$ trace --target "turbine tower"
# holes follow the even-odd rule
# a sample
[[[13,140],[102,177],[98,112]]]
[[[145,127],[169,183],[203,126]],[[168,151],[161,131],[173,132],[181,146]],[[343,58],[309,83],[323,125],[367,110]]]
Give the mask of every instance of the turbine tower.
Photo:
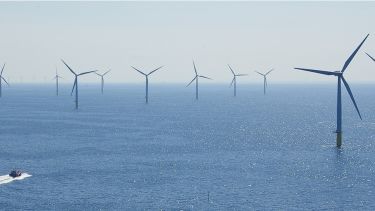
[[[1,71],[0,76],[0,97],[2,97],[2,81],[4,81],[9,87],[9,84],[5,79],[3,76],[3,72],[5,67],[5,62],[4,64]]]
[[[346,61],[343,66],[341,70],[342,71],[329,71],[312,69],[300,68],[295,68],[295,69],[317,73],[321,74],[328,75],[336,76],[337,78],[338,83],[337,88],[337,128],[335,132],[337,134],[336,141],[337,147],[341,147],[342,143],[342,112],[341,91],[341,83],[342,81],[351,99],[360,118],[362,121],[362,118],[357,105],[354,98],[348,83],[346,81],[343,75],[348,66],[356,54],[367,38],[368,38],[369,34],[368,34],[360,44],[354,51]]]
[[[69,70],[73,73],[75,77],[74,84],[71,92],[71,96],[75,88],[75,108],[78,109],[78,77],[82,75],[88,74],[93,72],[97,72],[95,71],[89,71],[78,74],[73,71],[72,68],[71,68],[66,64],[64,60],[61,60]]]
[[[131,66],[133,69],[145,76],[146,80],[146,94],[145,98],[146,100],[146,104],[148,104],[148,76],[155,72],[156,71],[162,68],[164,66],[161,66],[153,70],[147,74],[146,74],[138,69],[132,66]]]
[[[247,76],[247,74],[235,74],[233,70],[229,64],[228,65],[228,66],[230,70],[233,75],[233,77],[232,81],[230,85],[231,87],[233,84],[234,88],[234,96],[236,96],[236,84],[237,80],[236,82],[237,78],[235,77],[240,76]]]
[[[56,81],[56,96],[60,95],[59,94],[59,79],[60,77],[61,79],[63,78],[59,76],[57,72],[57,68],[56,66],[56,70],[55,77],[51,80],[55,79]]]
[[[198,80],[199,78],[203,78],[207,79],[212,80],[212,79],[202,75],[198,75],[196,67],[194,61],[193,62],[194,69],[195,73],[195,76],[192,80],[186,87],[188,87],[195,79],[196,85],[196,100],[198,100]]]
[[[273,69],[271,69],[271,70],[264,74],[257,71],[254,71],[257,73],[263,76],[264,80],[264,96],[266,93],[266,89],[268,86],[267,79],[267,75],[273,71]]]
[[[103,74],[99,74],[95,72],[95,74],[99,76],[100,78],[101,76],[101,91],[102,95],[104,91],[103,92],[104,88],[104,76],[112,70],[109,70]]]

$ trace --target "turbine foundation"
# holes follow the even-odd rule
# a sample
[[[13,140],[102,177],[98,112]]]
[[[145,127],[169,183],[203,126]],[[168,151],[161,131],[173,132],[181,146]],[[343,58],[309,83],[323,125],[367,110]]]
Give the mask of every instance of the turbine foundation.
[[[339,147],[340,148],[342,144],[342,132],[337,132],[337,137],[336,141],[337,147]]]

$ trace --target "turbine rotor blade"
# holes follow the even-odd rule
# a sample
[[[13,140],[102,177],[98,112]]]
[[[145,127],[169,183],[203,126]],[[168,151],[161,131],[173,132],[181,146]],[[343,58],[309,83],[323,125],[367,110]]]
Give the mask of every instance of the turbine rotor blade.
[[[110,72],[112,70],[109,70],[107,71],[103,74],[103,76]]]
[[[89,71],[78,74],[77,76],[79,76],[91,73],[95,72],[95,74],[97,70],[93,71]]]
[[[0,81],[1,79],[9,86],[10,86],[8,82],[6,81],[4,77],[1,76],[1,77]]]
[[[148,75],[144,73],[136,68],[132,66],[131,66],[133,69],[142,74],[146,76]]]
[[[198,75],[197,70],[193,59],[194,72],[195,70],[196,77]]]
[[[350,88],[344,77],[341,77],[344,84],[347,90],[348,94],[349,94],[352,101],[361,120],[362,120],[362,118],[359,110],[354,98]]]
[[[366,54],[375,62],[375,60],[372,56],[367,53]]]
[[[248,74],[236,74],[238,75],[234,75],[237,76],[248,76]]]
[[[235,75],[234,71],[233,70],[229,64],[228,65],[228,66],[233,75]]]
[[[272,69],[265,74],[266,75],[267,75],[275,69]]]
[[[197,76],[195,76],[192,80],[186,87],[188,87],[195,79],[196,81]]]
[[[340,73],[333,72],[320,70],[311,69],[301,68],[294,68],[294,69],[306,71],[311,72],[322,74],[329,75],[333,75],[338,76]]]
[[[77,78],[76,76],[75,81],[71,92],[71,96],[77,84]]]
[[[147,74],[148,75],[150,75],[156,71],[162,68],[164,66],[161,66],[159,67]]]
[[[350,56],[345,63],[343,67],[341,72],[344,72],[352,60],[356,54],[367,38],[368,38],[369,34],[367,34],[367,35],[364,39],[360,44]]]
[[[214,79],[204,76],[199,76],[197,77],[205,78],[211,80],[212,80]]]
[[[231,82],[229,87],[233,87],[232,86],[235,80],[235,78],[234,76]]]
[[[0,75],[1,77],[6,63],[4,63],[1,71]]]
[[[257,73],[263,76],[265,76],[265,75],[257,71],[254,71]]]
[[[61,59],[61,60],[70,71],[75,75],[77,75],[66,63],[65,61]]]

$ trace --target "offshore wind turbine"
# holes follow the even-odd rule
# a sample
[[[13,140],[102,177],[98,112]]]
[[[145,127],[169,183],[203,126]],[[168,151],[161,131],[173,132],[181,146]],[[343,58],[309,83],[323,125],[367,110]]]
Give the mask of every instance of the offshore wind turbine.
[[[155,72],[163,67],[164,66],[161,66],[153,70],[147,74],[146,74],[138,69],[132,66],[131,66],[132,68],[141,74],[145,76],[146,80],[146,94],[145,98],[146,100],[146,104],[148,104],[148,76]]]
[[[257,71],[254,71],[257,73],[263,76],[264,80],[264,96],[266,93],[266,89],[268,86],[267,79],[267,75],[273,71],[273,69],[271,69],[271,70],[264,74]]]
[[[109,70],[103,74],[100,74],[96,72],[94,73],[97,75],[100,77],[101,77],[101,92],[103,95],[104,83],[104,76],[112,70]]]
[[[247,74],[235,74],[235,73],[229,64],[228,65],[228,66],[230,70],[233,75],[233,78],[230,85],[231,87],[233,84],[234,88],[234,96],[236,96],[236,86],[237,78],[235,77],[240,76],[247,76]]]
[[[73,73],[75,77],[74,84],[71,92],[71,96],[75,88],[75,108],[78,109],[78,77],[82,75],[88,74],[93,72],[97,72],[95,71],[89,71],[81,73],[78,74],[73,71],[72,68],[71,68],[66,64],[64,60],[61,60],[69,70]]]
[[[339,148],[342,144],[342,112],[341,91],[341,83],[342,81],[351,99],[360,118],[362,121],[362,118],[359,110],[352,93],[348,83],[346,81],[343,75],[345,71],[356,54],[367,38],[368,38],[369,34],[368,34],[360,44],[349,57],[344,64],[341,70],[337,71],[329,71],[312,69],[300,68],[295,68],[295,69],[317,73],[321,74],[328,75],[336,76],[337,78],[338,83],[337,88],[337,128],[335,132],[337,135],[336,140],[336,144]]]
[[[192,80],[186,87],[188,87],[195,79],[196,85],[196,100],[198,100],[198,80],[199,78],[203,78],[207,79],[212,80],[211,78],[201,75],[198,75],[198,74],[194,61],[193,62],[194,69],[195,73],[195,77]]]
[[[57,71],[57,67],[56,66],[56,70],[55,77],[52,79],[55,79],[56,83],[56,96],[60,95],[59,94],[59,78],[63,79],[62,78],[62,77],[59,76]]]
[[[4,64],[1,71],[0,76],[0,98],[2,95],[2,81],[4,81],[9,87],[9,84],[5,79],[3,76],[3,72],[5,67],[5,62]]]

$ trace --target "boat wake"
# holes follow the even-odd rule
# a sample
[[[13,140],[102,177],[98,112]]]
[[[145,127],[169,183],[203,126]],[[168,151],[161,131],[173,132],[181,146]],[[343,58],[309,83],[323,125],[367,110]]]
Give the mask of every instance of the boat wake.
[[[16,177],[14,178],[8,175],[4,175],[0,176],[0,185],[4,184],[9,183],[16,180],[22,180],[28,177],[31,177],[32,175],[26,173],[22,173],[22,175],[18,177]]]

